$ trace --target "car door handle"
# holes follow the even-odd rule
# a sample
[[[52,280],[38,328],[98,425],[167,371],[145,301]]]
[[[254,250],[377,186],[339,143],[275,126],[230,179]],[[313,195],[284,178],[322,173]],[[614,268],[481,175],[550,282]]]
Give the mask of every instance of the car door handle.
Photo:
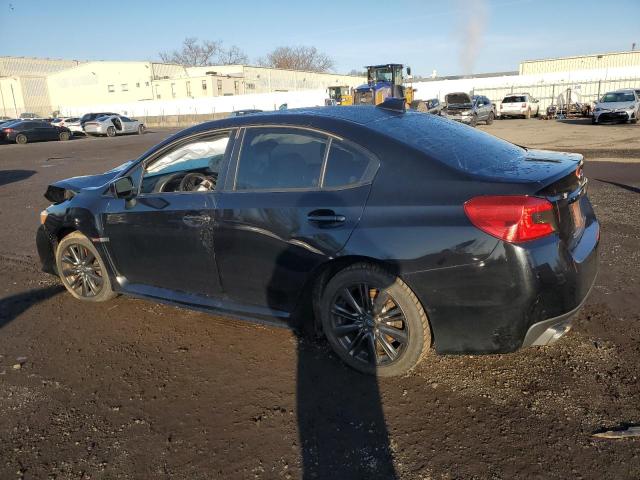
[[[208,215],[184,215],[182,219],[184,224],[191,227],[197,227],[209,222],[212,218]]]
[[[332,224],[342,223],[346,221],[346,216],[338,214],[331,210],[315,210],[317,211],[310,212],[307,217],[308,221],[313,223]]]

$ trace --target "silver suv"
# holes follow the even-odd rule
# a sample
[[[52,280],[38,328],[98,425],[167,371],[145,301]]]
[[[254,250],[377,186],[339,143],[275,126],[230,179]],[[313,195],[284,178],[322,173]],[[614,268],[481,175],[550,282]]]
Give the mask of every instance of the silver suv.
[[[593,112],[592,123],[595,124],[605,122],[624,122],[637,123],[640,112],[640,99],[637,93],[634,89],[622,89],[615,91],[606,93],[595,105]]]

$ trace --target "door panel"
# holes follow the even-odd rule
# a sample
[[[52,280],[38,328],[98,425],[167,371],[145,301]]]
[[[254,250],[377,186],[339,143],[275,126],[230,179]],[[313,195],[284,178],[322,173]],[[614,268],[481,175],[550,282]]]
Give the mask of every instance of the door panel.
[[[149,195],[142,196],[133,201],[135,205],[128,207],[125,200],[119,199],[110,200],[103,219],[106,235],[109,239],[108,247],[118,272],[130,282],[208,296],[220,295],[220,286],[213,246],[213,199],[210,194],[198,192]]]
[[[231,192],[216,193],[215,227],[216,253],[224,292],[233,300],[290,312],[294,306],[311,270],[340,252],[360,219],[370,188],[370,184],[336,191]]]

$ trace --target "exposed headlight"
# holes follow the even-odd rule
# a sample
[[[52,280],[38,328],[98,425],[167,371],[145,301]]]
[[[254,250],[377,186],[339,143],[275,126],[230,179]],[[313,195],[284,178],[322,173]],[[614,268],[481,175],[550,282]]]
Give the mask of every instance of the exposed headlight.
[[[602,111],[603,109],[599,107],[597,107],[593,110],[596,112]]]
[[[48,216],[48,213],[46,209],[40,212],[40,222],[43,226],[44,225]]]
[[[459,114],[462,116],[468,116],[472,114],[472,112],[470,111],[463,111]]]

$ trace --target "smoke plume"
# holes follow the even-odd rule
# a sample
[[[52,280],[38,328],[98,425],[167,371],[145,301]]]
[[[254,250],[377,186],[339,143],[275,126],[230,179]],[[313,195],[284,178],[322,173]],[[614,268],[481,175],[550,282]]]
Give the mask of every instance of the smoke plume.
[[[474,68],[481,48],[486,25],[488,19],[487,12],[488,10],[486,0],[460,0],[459,3],[462,9],[461,22],[454,22],[461,26],[455,34],[459,41],[459,54],[460,68],[463,74],[470,74],[474,72]]]

